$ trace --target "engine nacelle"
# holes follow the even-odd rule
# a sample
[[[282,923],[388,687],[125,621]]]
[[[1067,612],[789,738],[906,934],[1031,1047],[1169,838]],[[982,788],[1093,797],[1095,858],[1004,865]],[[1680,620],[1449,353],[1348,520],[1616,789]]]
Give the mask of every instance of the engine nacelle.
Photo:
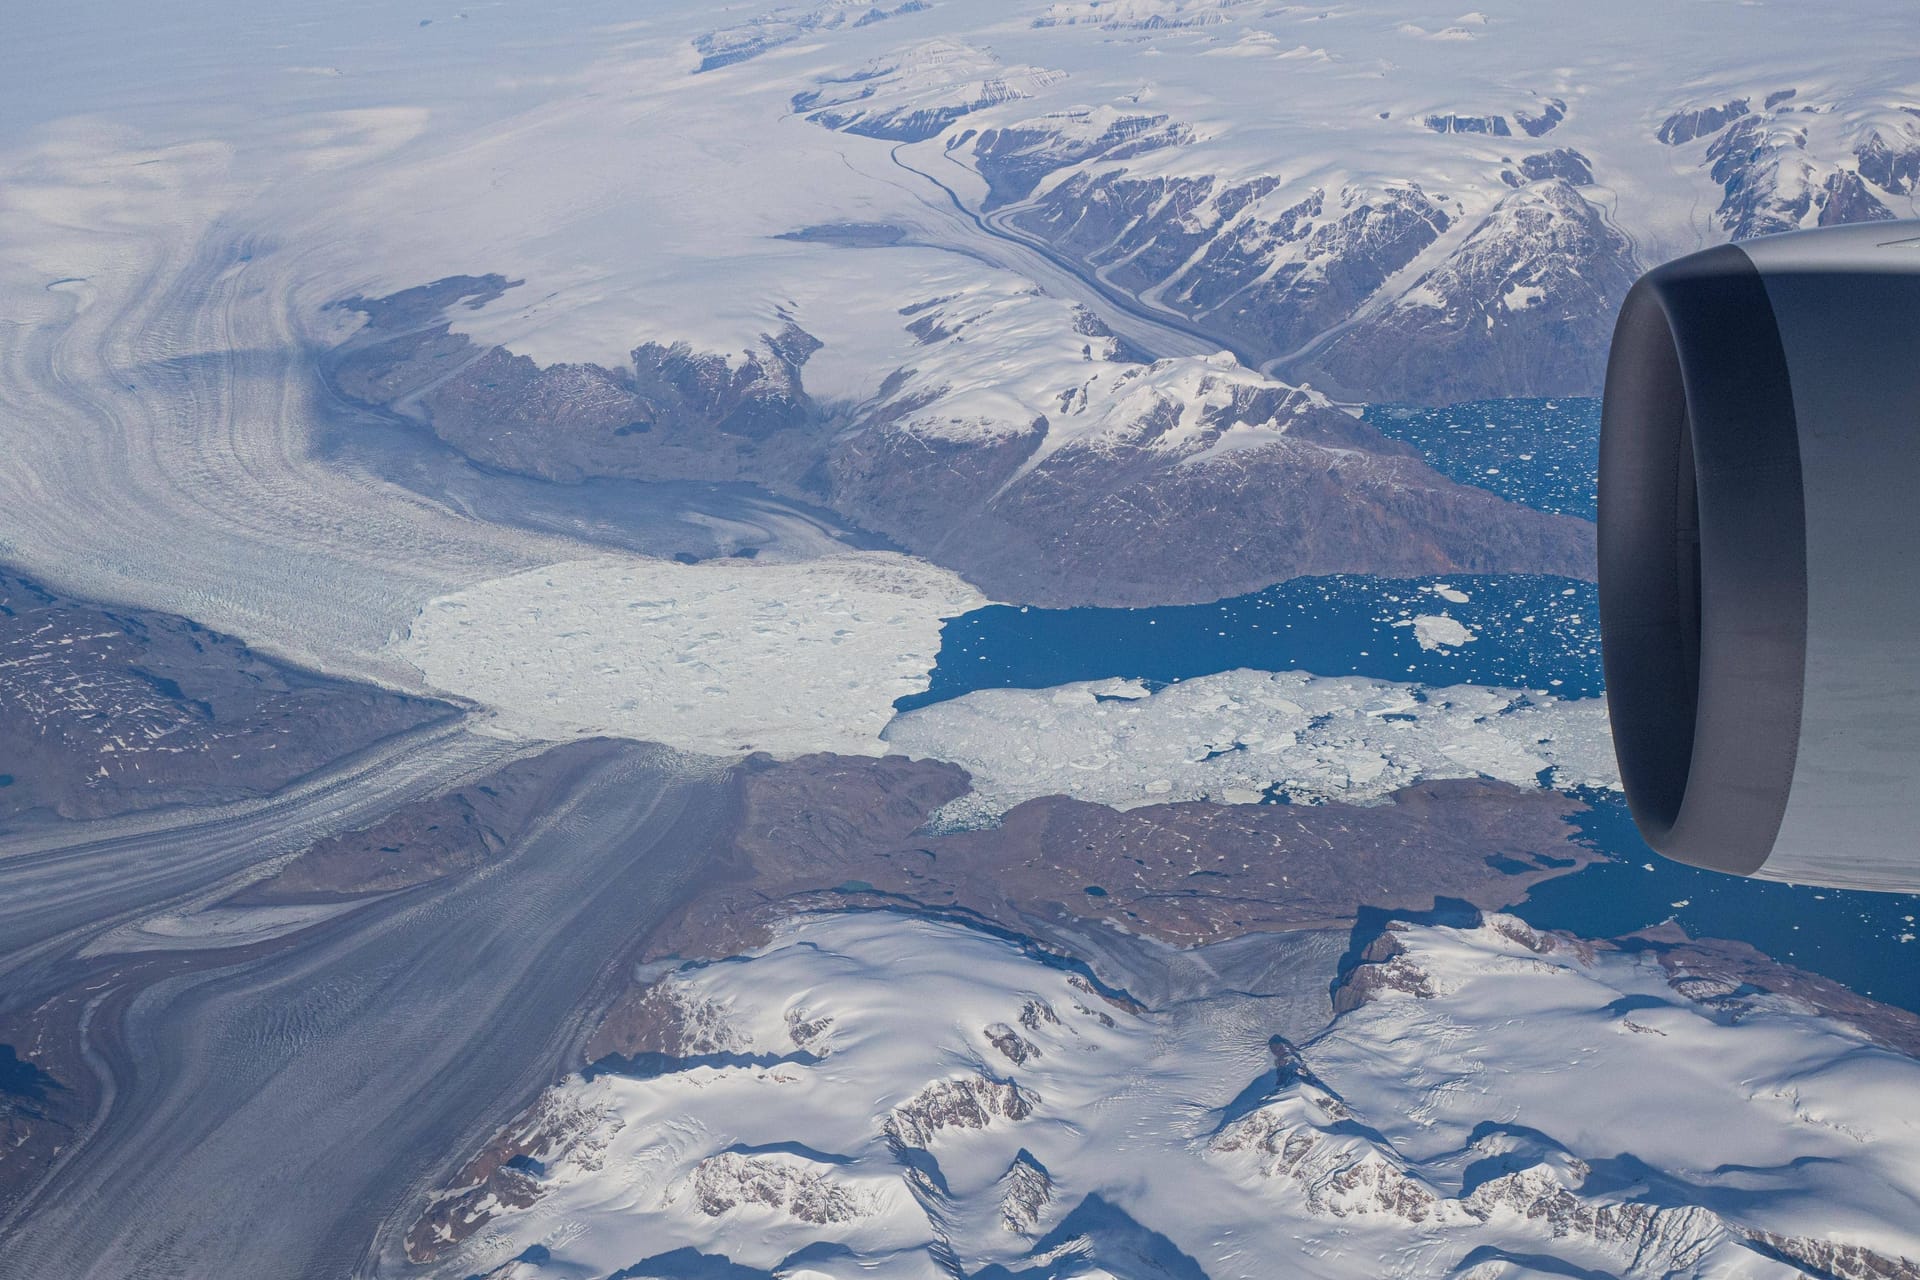
[[[1617,324],[1605,388],[1599,494],[1599,566],[1604,665],[1619,764],[1633,815],[1649,845],[1670,858],[1722,871],[1843,887],[1920,892],[1920,222],[1884,222],[1783,235],[1699,252],[1651,271],[1629,293]]]

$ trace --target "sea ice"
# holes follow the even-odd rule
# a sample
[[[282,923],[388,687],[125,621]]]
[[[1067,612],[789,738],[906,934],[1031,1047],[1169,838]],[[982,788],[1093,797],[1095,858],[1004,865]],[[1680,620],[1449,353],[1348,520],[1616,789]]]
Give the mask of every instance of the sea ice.
[[[723,559],[690,565],[637,557],[605,557],[566,562],[477,584],[429,602],[393,649],[438,688],[492,709],[498,728],[529,739],[621,735],[722,756],[762,750],[785,756],[815,751],[876,754],[895,699],[925,689],[938,648],[941,619],[986,602],[956,575],[906,555],[862,551],[785,565]]]
[[[1417,615],[1407,624],[1413,627],[1416,640],[1422,650],[1432,651],[1458,647],[1477,639],[1476,633],[1450,615]]]
[[[1280,790],[1293,800],[1370,801],[1419,780],[1483,776],[1532,787],[1547,770],[1555,787],[1619,787],[1603,699],[1561,699],[1545,693],[1467,685],[1437,688],[1352,677],[1236,670],[1151,690],[1139,681],[1111,680],[1040,689],[987,689],[902,714],[883,734],[894,752],[953,761],[972,773],[974,792],[943,811],[943,819],[960,823],[989,819],[1028,798],[1059,793],[1120,808],[1199,798],[1246,803]]]

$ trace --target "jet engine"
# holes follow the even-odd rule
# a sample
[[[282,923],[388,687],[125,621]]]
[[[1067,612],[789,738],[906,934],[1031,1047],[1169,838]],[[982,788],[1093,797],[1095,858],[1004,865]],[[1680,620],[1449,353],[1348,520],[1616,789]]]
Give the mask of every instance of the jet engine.
[[[1697,252],[1651,271],[1630,291],[1618,319],[1606,378],[1599,483],[1599,584],[1605,673],[1618,760],[1630,808],[1646,842],[1666,857],[1720,871],[1841,887],[1920,892],[1920,222],[1882,222],[1781,235]]]

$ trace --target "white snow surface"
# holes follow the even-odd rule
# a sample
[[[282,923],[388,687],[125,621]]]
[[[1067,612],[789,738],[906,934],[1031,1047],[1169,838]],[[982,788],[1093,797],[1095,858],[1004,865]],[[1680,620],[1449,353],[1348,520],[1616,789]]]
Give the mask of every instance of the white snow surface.
[[[495,725],[518,736],[556,739],[605,735],[651,740],[706,754],[835,752],[878,755],[894,699],[924,690],[939,646],[940,620],[986,602],[957,576],[913,558],[889,552],[858,552],[789,564],[758,564],[723,558],[690,565],[637,557],[605,557],[567,562],[484,582],[429,602],[394,649],[435,687],[492,708]]]
[[[440,1269],[520,1279],[607,1273],[685,1247],[765,1270],[821,1241],[802,1275],[935,1278],[934,1254],[950,1251],[968,1270],[1090,1254],[1073,1276],[1171,1277],[1084,1224],[1126,1213],[1217,1280],[1575,1274],[1780,1278],[1800,1274],[1749,1247],[1748,1231],[1870,1248],[1891,1257],[1920,1255],[1920,1065],[1779,997],[1690,1001],[1650,957],[1556,946],[1506,916],[1466,930],[1421,926],[1400,934],[1396,975],[1431,994],[1388,988],[1300,1047],[1305,1074],[1275,1078],[1267,1043],[1275,1025],[1256,1000],[1221,1000],[1203,1017],[1115,1006],[1010,944],[940,922],[873,912],[790,921],[762,952],[673,975],[681,999],[724,1021],[733,1054],[642,1081],[611,1074],[557,1085],[545,1103],[583,1121],[533,1155],[545,1166],[532,1208],[503,1210]],[[1051,1183],[1029,1227],[1004,1224],[1005,1175],[1023,1151]],[[542,1263],[507,1262],[535,1243],[550,1251]],[[1541,1269],[1498,1265],[1509,1254]]]
[[[1564,699],[1542,692],[1465,685],[1437,688],[1356,677],[1323,677],[1308,673],[1237,670],[1173,683],[1154,692],[1137,680],[1094,681],[1036,690],[989,689],[903,713],[883,734],[896,753],[954,761],[970,771],[974,791],[943,810],[939,820],[963,825],[991,819],[1024,800],[1057,793],[1120,808],[1187,800],[1253,804],[1277,789],[1297,801],[1369,802],[1421,780],[1485,777],[1531,788],[1545,769],[1560,788],[1619,786],[1603,699]]]
[[[946,440],[985,441],[1044,422],[1044,433],[1009,485],[1061,449],[1152,448],[1198,464],[1228,451],[1271,444],[1285,434],[1298,414],[1332,406],[1320,393],[1286,386],[1240,365],[1229,352],[1140,363],[1114,360],[1116,339],[1075,331],[1083,310],[1006,275],[980,281],[959,270],[929,280],[929,295],[911,317],[931,335],[893,395],[918,406],[896,417],[893,429]]]
[[[356,323],[328,303],[467,273],[497,272],[524,283],[454,321],[460,331],[546,361],[622,363],[643,340],[737,353],[791,319],[826,344],[805,369],[807,389],[828,404],[865,405],[897,369],[949,395],[904,427],[1005,435],[1047,417],[1048,449],[1081,437],[1123,436],[1153,392],[1195,406],[1239,378],[1191,335],[1127,313],[1034,252],[983,230],[964,132],[1034,120],[1164,113],[1193,140],[1117,162],[1142,175],[1269,176],[1279,184],[1235,217],[1267,216],[1320,188],[1330,218],[1368,193],[1414,182],[1463,217],[1399,278],[1408,285],[1457,245],[1500,198],[1506,159],[1544,147],[1574,146],[1593,161],[1595,198],[1648,262],[1723,237],[1702,141],[1666,148],[1652,136],[1670,111],[1798,90],[1767,124],[1785,199],[1826,177],[1872,129],[1903,145],[1915,132],[1906,0],[1848,0],[1844,20],[1813,22],[1795,5],[1707,3],[1550,6],[1502,0],[1461,16],[1403,0],[1325,7],[1195,0],[967,0],[864,22],[852,9],[588,0],[562,8],[493,6],[403,20],[373,0],[287,0],[251,7],[109,1],[90,10],[113,40],[76,38],[60,7],[20,13],[0,51],[0,308],[0,555],[82,594],[174,609],[325,670],[399,681],[383,642],[429,598],[580,554],[579,546],[468,521],[392,486],[328,470],[312,450],[325,406],[307,357]],[[794,94],[825,90],[859,110],[974,107],[932,139],[905,145],[819,126],[793,108]],[[1082,359],[1074,302],[1175,358],[1127,385]],[[1540,140],[1429,131],[1424,115],[1534,112],[1551,97],[1568,103],[1566,120]],[[899,308],[946,296],[994,314],[964,337],[925,345],[908,333]],[[697,74],[700,37],[762,24],[775,39],[749,60]],[[777,237],[837,221],[897,226],[898,246],[863,250]],[[1283,422],[1239,423],[1198,451],[1256,443]],[[1053,296],[1015,305],[1037,282]]]

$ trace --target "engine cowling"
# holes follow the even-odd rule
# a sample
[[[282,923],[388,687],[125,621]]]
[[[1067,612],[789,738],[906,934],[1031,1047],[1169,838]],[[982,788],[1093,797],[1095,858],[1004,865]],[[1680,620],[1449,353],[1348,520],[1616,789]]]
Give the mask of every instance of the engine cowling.
[[[1599,566],[1604,665],[1618,760],[1630,807],[1647,843],[1667,857],[1720,871],[1844,887],[1920,892],[1920,222],[1884,222],[1783,235],[1699,252],[1651,271],[1629,292],[1617,324],[1605,387],[1599,490]]]

